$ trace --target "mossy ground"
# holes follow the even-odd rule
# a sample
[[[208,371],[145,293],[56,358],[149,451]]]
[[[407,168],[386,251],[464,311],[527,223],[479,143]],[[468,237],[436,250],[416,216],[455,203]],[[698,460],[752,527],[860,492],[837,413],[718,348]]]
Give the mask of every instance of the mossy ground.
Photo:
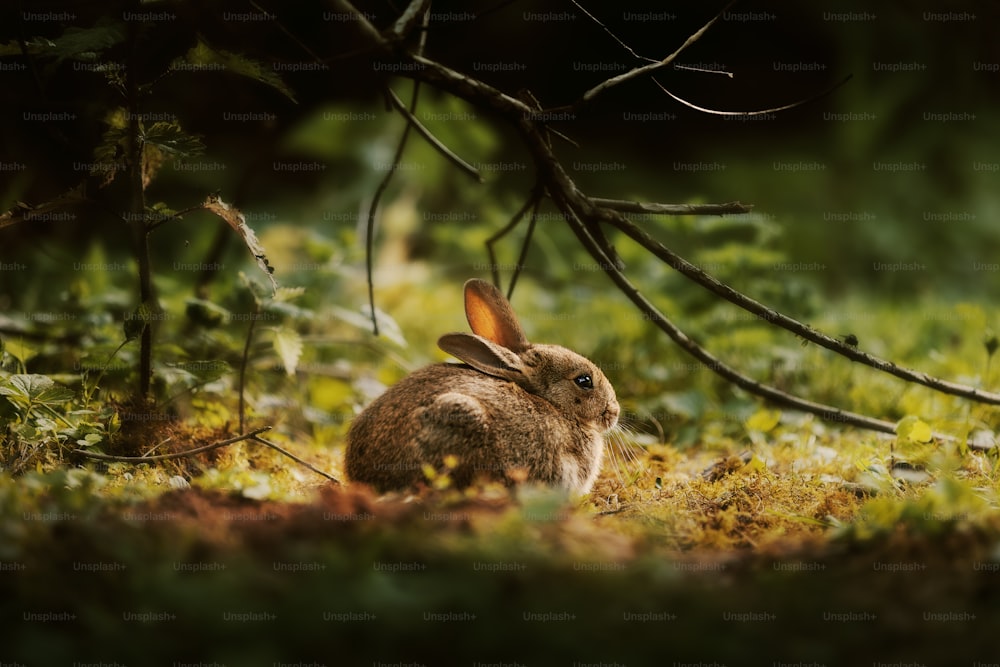
[[[971,470],[986,454],[974,453],[958,475],[876,492],[840,453],[799,444],[761,444],[752,456],[712,457],[654,445],[641,453],[645,471],[630,483],[608,470],[590,497],[577,500],[548,489],[485,487],[376,498],[366,490],[282,473],[270,476],[270,484],[297,485],[298,501],[254,499],[232,489],[256,490],[257,476],[288,466],[267,452],[222,453],[214,463],[230,470],[204,475],[189,489],[150,493],[149,486],[169,487],[170,475],[153,467],[126,473],[114,466],[101,477],[78,469],[4,480],[0,585],[6,636],[3,658],[29,664],[116,663],[123,664],[429,664],[723,664],[912,662],[929,665],[993,659],[997,651],[988,630],[1000,620],[1000,520]],[[864,448],[874,448],[876,440],[848,431],[839,440]]]
[[[968,447],[965,435],[993,430],[993,411],[890,381],[818,350],[733,327],[704,335],[738,364],[791,392],[846,404],[849,409],[909,420],[905,436],[872,434],[763,406],[717,381],[707,369],[673,363],[673,350],[638,358],[660,343],[637,327],[625,330],[617,347],[586,340],[610,369],[625,410],[625,429],[612,440],[604,470],[591,494],[577,499],[543,488],[482,486],[458,492],[438,478],[419,494],[376,497],[364,488],[330,482],[258,442],[244,441],[190,458],[141,465],[36,456],[28,473],[0,477],[0,602],[5,638],[0,661],[28,664],[484,664],[902,664],[942,665],[998,662],[991,630],[1000,620],[1000,525],[997,450]],[[273,425],[264,437],[343,481],[343,433],[354,410],[365,402],[364,381],[392,382],[422,359],[406,360],[414,349],[432,349],[432,332],[403,322],[401,329],[418,333],[410,348],[353,360],[352,373],[328,373],[321,359],[304,358],[301,378],[254,386],[248,426]],[[912,323],[905,336],[889,337],[884,320],[864,319],[854,333],[891,359],[967,381],[986,383],[978,306],[922,303],[919,307],[965,313],[966,325],[957,339],[938,331],[941,320],[898,313]],[[204,387],[163,418],[100,431],[103,452],[128,455],[179,452],[235,434],[233,389]],[[448,307],[438,303],[411,313],[414,323]],[[963,437],[952,441],[925,437],[930,428]],[[766,368],[753,362],[765,353],[782,361]],[[712,313],[693,323],[711,332]]]

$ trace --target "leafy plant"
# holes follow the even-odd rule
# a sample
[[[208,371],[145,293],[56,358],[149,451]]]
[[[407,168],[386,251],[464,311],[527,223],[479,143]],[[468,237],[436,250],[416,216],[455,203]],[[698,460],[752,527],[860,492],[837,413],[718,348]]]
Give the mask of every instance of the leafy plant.
[[[39,36],[26,39],[19,50],[44,65],[43,73],[54,78],[71,63],[86,64],[86,69],[102,76],[104,87],[95,86],[85,121],[102,124],[105,129],[91,150],[94,160],[87,176],[95,180],[99,195],[86,194],[85,182],[66,195],[38,205],[22,204],[0,216],[0,227],[27,221],[46,212],[94,203],[117,212],[131,230],[138,269],[139,304],[125,323],[126,340],[138,339],[140,343],[137,399],[149,399],[154,369],[154,328],[163,311],[154,287],[150,236],[164,224],[180,222],[184,214],[206,209],[231,225],[270,279],[270,269],[264,253],[241,213],[216,195],[180,211],[161,202],[147,203],[147,191],[168,159],[184,159],[201,154],[205,148],[201,138],[188,132],[173,114],[154,108],[158,86],[174,77],[194,77],[201,69],[216,69],[260,82],[292,99],[291,92],[278,75],[253,60],[231,52],[214,48],[200,37],[195,46],[165,61],[157,49],[145,46],[158,43],[167,28],[155,22],[141,25],[104,15],[89,27],[69,26],[54,40]],[[15,50],[14,44],[0,47],[6,53]]]
[[[68,453],[79,447],[87,448],[99,445],[116,432],[120,424],[116,415],[104,415],[107,419],[98,419],[99,415],[95,411],[84,409],[71,409],[76,397],[75,392],[57,383],[47,376],[38,374],[14,374],[0,379],[0,395],[5,399],[6,409],[0,411],[0,425],[4,427],[5,446],[0,452],[3,468],[16,473],[47,463],[64,459]]]

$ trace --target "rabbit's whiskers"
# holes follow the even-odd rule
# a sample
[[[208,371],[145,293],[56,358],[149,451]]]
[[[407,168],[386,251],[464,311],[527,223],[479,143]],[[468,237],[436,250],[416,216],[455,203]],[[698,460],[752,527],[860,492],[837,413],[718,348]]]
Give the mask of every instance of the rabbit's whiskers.
[[[607,433],[605,439],[608,453],[615,476],[621,488],[626,488],[636,483],[645,471],[645,467],[642,458],[637,450],[638,446],[633,443],[630,438],[632,431],[629,426],[620,422],[617,426]]]

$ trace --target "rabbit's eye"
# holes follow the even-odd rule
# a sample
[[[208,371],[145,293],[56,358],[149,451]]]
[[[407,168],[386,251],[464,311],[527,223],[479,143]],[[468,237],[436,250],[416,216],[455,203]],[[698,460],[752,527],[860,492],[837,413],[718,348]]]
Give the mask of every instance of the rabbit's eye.
[[[593,389],[593,384],[591,376],[588,374],[582,374],[574,378],[574,382],[580,387],[584,389]]]

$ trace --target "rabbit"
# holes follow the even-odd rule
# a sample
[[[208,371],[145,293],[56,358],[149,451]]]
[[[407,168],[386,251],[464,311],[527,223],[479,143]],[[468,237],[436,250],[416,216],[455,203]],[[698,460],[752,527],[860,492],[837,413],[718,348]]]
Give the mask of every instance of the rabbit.
[[[348,431],[345,461],[348,479],[373,486],[379,493],[412,488],[425,479],[425,464],[441,472],[449,455],[457,458],[457,464],[449,473],[454,486],[462,489],[478,479],[499,480],[510,486],[521,480],[562,487],[575,494],[588,494],[596,479],[603,459],[605,433],[617,426],[620,409],[612,384],[594,363],[562,346],[529,343],[508,301],[493,284],[475,278],[464,283],[466,317],[474,333],[449,333],[438,339],[438,347],[465,363],[438,363],[414,372],[386,391],[357,416]]]

